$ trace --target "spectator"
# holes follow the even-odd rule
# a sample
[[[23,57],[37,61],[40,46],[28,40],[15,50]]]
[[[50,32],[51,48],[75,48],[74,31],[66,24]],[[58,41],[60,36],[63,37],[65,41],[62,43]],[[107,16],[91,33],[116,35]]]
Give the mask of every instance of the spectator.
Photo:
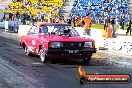
[[[68,16],[67,23],[70,24],[71,24],[71,18],[72,17]]]
[[[89,16],[89,14],[86,14],[86,17],[81,21],[85,21],[83,22],[85,23],[83,27],[85,29],[85,33],[89,35],[90,35],[90,28],[92,24],[92,20]]]
[[[51,10],[48,16],[48,22],[53,22],[53,14]]]
[[[3,20],[6,20],[5,15],[5,14],[4,12]]]
[[[130,19],[126,26],[127,26],[127,29],[126,36],[129,32],[130,30],[130,34],[131,36],[131,32],[132,28],[131,30],[132,19]]]
[[[22,0],[17,0],[17,2],[22,2]]]
[[[56,17],[56,23],[59,23],[59,17],[60,16]]]
[[[12,0],[13,3],[17,2],[17,0]]]
[[[83,17],[81,17],[80,24],[82,28],[85,24],[84,19],[83,21]]]
[[[9,15],[9,20],[12,20],[13,13],[10,12]]]
[[[15,14],[13,14],[12,19],[13,22],[15,19]]]
[[[43,23],[46,16],[47,15],[45,11],[42,13],[42,21]]]
[[[104,31],[106,31],[107,33],[108,21],[108,17],[106,17],[104,23]]]
[[[81,26],[81,17],[79,16],[77,17],[76,18],[76,26]]]
[[[37,7],[42,6],[42,4],[41,0],[37,0],[39,1],[35,4],[35,8],[39,8]]]
[[[16,18],[19,19],[20,17],[20,15],[18,11],[16,13]]]
[[[11,9],[9,5],[8,4],[7,8],[9,11]]]
[[[37,16],[39,21],[43,22],[44,16],[43,18],[43,14],[41,10],[41,8]]]
[[[62,23],[66,22],[65,21],[63,16],[60,16],[59,18],[59,22]]]
[[[42,12],[41,17],[41,22],[44,22],[44,14]]]
[[[30,0],[26,1],[25,0],[25,5],[29,5],[30,7],[31,3]]]
[[[24,13],[21,18],[21,22],[23,23],[24,26],[26,23],[26,19]]]
[[[121,18],[120,23],[120,29],[124,30],[124,25],[125,23],[123,18]]]
[[[72,15],[72,20],[71,20],[73,24],[74,28],[76,26],[75,23],[75,16]]]
[[[96,24],[99,24],[99,17],[97,15],[95,18]]]
[[[110,21],[111,26],[112,28],[111,29],[112,35],[115,35],[115,18],[112,18]]]
[[[30,17],[30,14],[29,13],[25,13],[23,14],[26,21],[29,21]]]
[[[35,17],[31,16],[30,19],[31,25],[34,25],[35,19]]]

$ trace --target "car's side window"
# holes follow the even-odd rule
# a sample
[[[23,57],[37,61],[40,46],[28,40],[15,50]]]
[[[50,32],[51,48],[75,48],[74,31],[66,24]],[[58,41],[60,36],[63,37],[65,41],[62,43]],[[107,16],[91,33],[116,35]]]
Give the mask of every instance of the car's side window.
[[[39,32],[39,27],[37,26],[34,30],[34,34],[38,34]]]
[[[42,33],[47,34],[48,32],[48,27],[46,26],[40,26],[39,34],[40,33]]]
[[[33,35],[36,28],[36,26],[33,26],[30,30],[29,35]]]

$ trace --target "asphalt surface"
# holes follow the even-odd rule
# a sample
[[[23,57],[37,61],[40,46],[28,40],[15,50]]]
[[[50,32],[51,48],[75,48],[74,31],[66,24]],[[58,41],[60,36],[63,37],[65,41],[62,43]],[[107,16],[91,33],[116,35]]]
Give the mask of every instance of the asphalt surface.
[[[76,76],[78,72],[78,68],[81,64],[84,67],[88,75],[89,74],[128,74],[132,75],[132,66],[131,68],[132,61],[132,57],[127,56],[123,56],[113,53],[111,53],[107,51],[100,51],[95,54],[94,55],[90,64],[83,64],[82,60],[70,60],[62,59],[53,61],[54,63],[48,62],[50,63],[43,64],[41,63],[39,58],[38,56],[34,56],[30,57],[31,56],[26,56],[23,49],[19,47],[19,41],[18,43],[19,37],[15,36],[1,32],[0,33],[0,88],[107,88],[132,88],[132,83],[124,84],[87,84],[81,85],[77,82],[76,77]]]

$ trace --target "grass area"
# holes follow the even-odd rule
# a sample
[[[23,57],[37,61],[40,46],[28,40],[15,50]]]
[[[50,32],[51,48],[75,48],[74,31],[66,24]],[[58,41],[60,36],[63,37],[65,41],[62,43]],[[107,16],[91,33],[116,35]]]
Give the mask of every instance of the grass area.
[[[102,24],[92,24],[91,28],[104,29],[104,25]],[[119,26],[117,25],[116,24],[115,29],[119,29]]]
[[[91,28],[96,28],[100,30],[101,30],[102,33],[104,37],[105,35],[106,37],[106,32],[104,30],[104,25],[102,24],[92,24]],[[119,29],[119,25],[115,25],[115,29],[118,30]],[[124,27],[125,29],[126,31],[126,26]]]
[[[2,2],[6,1],[8,0],[2,0]]]
[[[104,25],[102,24],[92,24],[91,28],[104,29]],[[115,25],[115,28],[116,30],[119,29],[119,25]],[[126,26],[124,27],[125,29],[126,31]]]
[[[104,30],[104,25],[100,24],[92,24],[91,28],[95,28],[99,29],[102,33],[102,34],[105,38],[106,35],[106,32]]]

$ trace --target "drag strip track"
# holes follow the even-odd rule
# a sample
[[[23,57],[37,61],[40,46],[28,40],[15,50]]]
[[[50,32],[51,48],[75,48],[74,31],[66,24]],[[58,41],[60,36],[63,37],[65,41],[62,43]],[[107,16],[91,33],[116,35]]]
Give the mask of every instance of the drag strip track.
[[[107,73],[112,74],[112,73],[117,74],[132,74],[132,70],[130,69],[118,68],[112,63],[107,63],[110,62],[106,60],[100,61],[102,60],[95,60],[93,59],[89,65],[84,65],[82,61],[83,60],[63,60],[61,59],[57,61],[54,61],[54,63],[50,63],[42,64],[38,56],[31,56],[33,57],[26,56],[23,49],[19,47],[19,43],[16,41],[11,39],[7,39],[2,37],[0,37],[0,67],[1,65],[0,72],[0,88],[107,88],[132,88],[132,84],[131,83],[127,84],[91,84],[79,85],[76,79],[77,70],[78,66],[83,65],[87,71],[87,73],[92,74],[100,73],[105,74]]]

